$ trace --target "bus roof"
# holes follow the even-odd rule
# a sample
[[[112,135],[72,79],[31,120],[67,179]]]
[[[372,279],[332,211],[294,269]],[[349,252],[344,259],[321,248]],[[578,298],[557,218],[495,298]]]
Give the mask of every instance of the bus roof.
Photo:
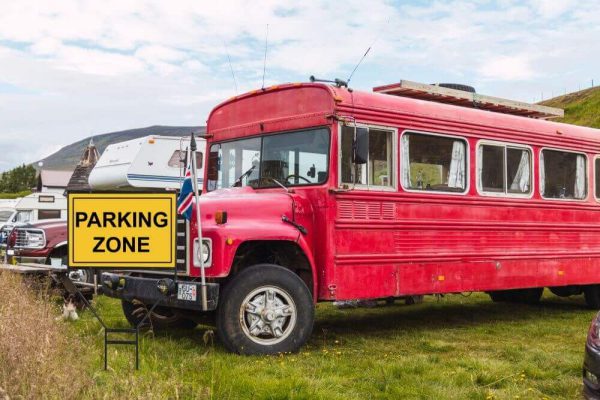
[[[390,126],[398,125],[414,129],[427,126],[438,126],[439,130],[466,133],[487,132],[506,133],[513,141],[515,136],[522,136],[524,142],[532,142],[530,135],[536,136],[533,141],[548,141],[575,148],[590,146],[597,147],[600,143],[600,130],[591,128],[453,105],[406,97],[342,88],[320,83],[292,83],[273,86],[249,92],[232,98],[216,106],[209,115],[207,131],[220,140],[230,139],[253,134],[295,129],[313,125],[324,125],[329,117],[353,117],[362,122],[369,122]]]

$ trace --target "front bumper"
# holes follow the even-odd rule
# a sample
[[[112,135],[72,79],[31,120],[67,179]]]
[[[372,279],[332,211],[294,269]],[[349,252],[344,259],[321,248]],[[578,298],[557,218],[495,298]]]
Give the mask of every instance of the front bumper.
[[[200,283],[188,281],[177,281],[175,285],[184,284],[196,285],[196,300],[179,300],[177,297],[177,289],[172,296],[165,296],[157,290],[157,283],[162,278],[154,278],[136,277],[111,273],[102,273],[102,282],[103,294],[111,297],[118,298],[129,301],[137,300],[147,304],[152,305],[160,300],[159,305],[173,308],[202,311]],[[215,283],[206,283],[207,289],[207,306],[209,311],[215,310],[218,304],[219,288],[219,284]],[[117,276],[124,284],[113,290],[107,282]]]
[[[600,400],[600,349],[598,349],[586,342],[583,370],[583,390],[584,398],[590,400]],[[596,376],[595,380],[592,376]]]
[[[47,257],[24,256],[16,255],[8,255],[7,258],[8,263],[13,265],[20,264],[25,264],[29,263],[38,264],[46,264]]]

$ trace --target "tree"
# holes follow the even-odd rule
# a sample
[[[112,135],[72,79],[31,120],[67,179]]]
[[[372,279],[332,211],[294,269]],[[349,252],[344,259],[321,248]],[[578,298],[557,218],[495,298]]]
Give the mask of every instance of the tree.
[[[1,174],[0,181],[0,192],[13,193],[29,190],[37,185],[37,172],[33,166],[24,164]]]

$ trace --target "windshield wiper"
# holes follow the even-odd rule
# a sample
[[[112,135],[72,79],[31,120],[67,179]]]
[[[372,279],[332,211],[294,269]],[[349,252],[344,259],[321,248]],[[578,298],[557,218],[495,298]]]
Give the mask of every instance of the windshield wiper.
[[[274,178],[270,177],[264,177],[264,179],[267,179],[272,181],[285,190],[285,191],[289,193],[290,191],[290,189],[288,188],[283,184]]]
[[[242,183],[242,181],[245,177],[249,176],[256,167],[256,165],[252,165],[250,168],[237,178],[233,185],[233,187],[240,187]]]

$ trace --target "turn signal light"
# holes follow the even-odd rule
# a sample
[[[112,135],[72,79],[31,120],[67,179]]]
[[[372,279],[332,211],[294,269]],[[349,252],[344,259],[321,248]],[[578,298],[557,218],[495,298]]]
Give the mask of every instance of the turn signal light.
[[[220,225],[226,223],[228,218],[227,213],[226,211],[220,211],[220,210],[215,212],[215,220],[216,224]]]

